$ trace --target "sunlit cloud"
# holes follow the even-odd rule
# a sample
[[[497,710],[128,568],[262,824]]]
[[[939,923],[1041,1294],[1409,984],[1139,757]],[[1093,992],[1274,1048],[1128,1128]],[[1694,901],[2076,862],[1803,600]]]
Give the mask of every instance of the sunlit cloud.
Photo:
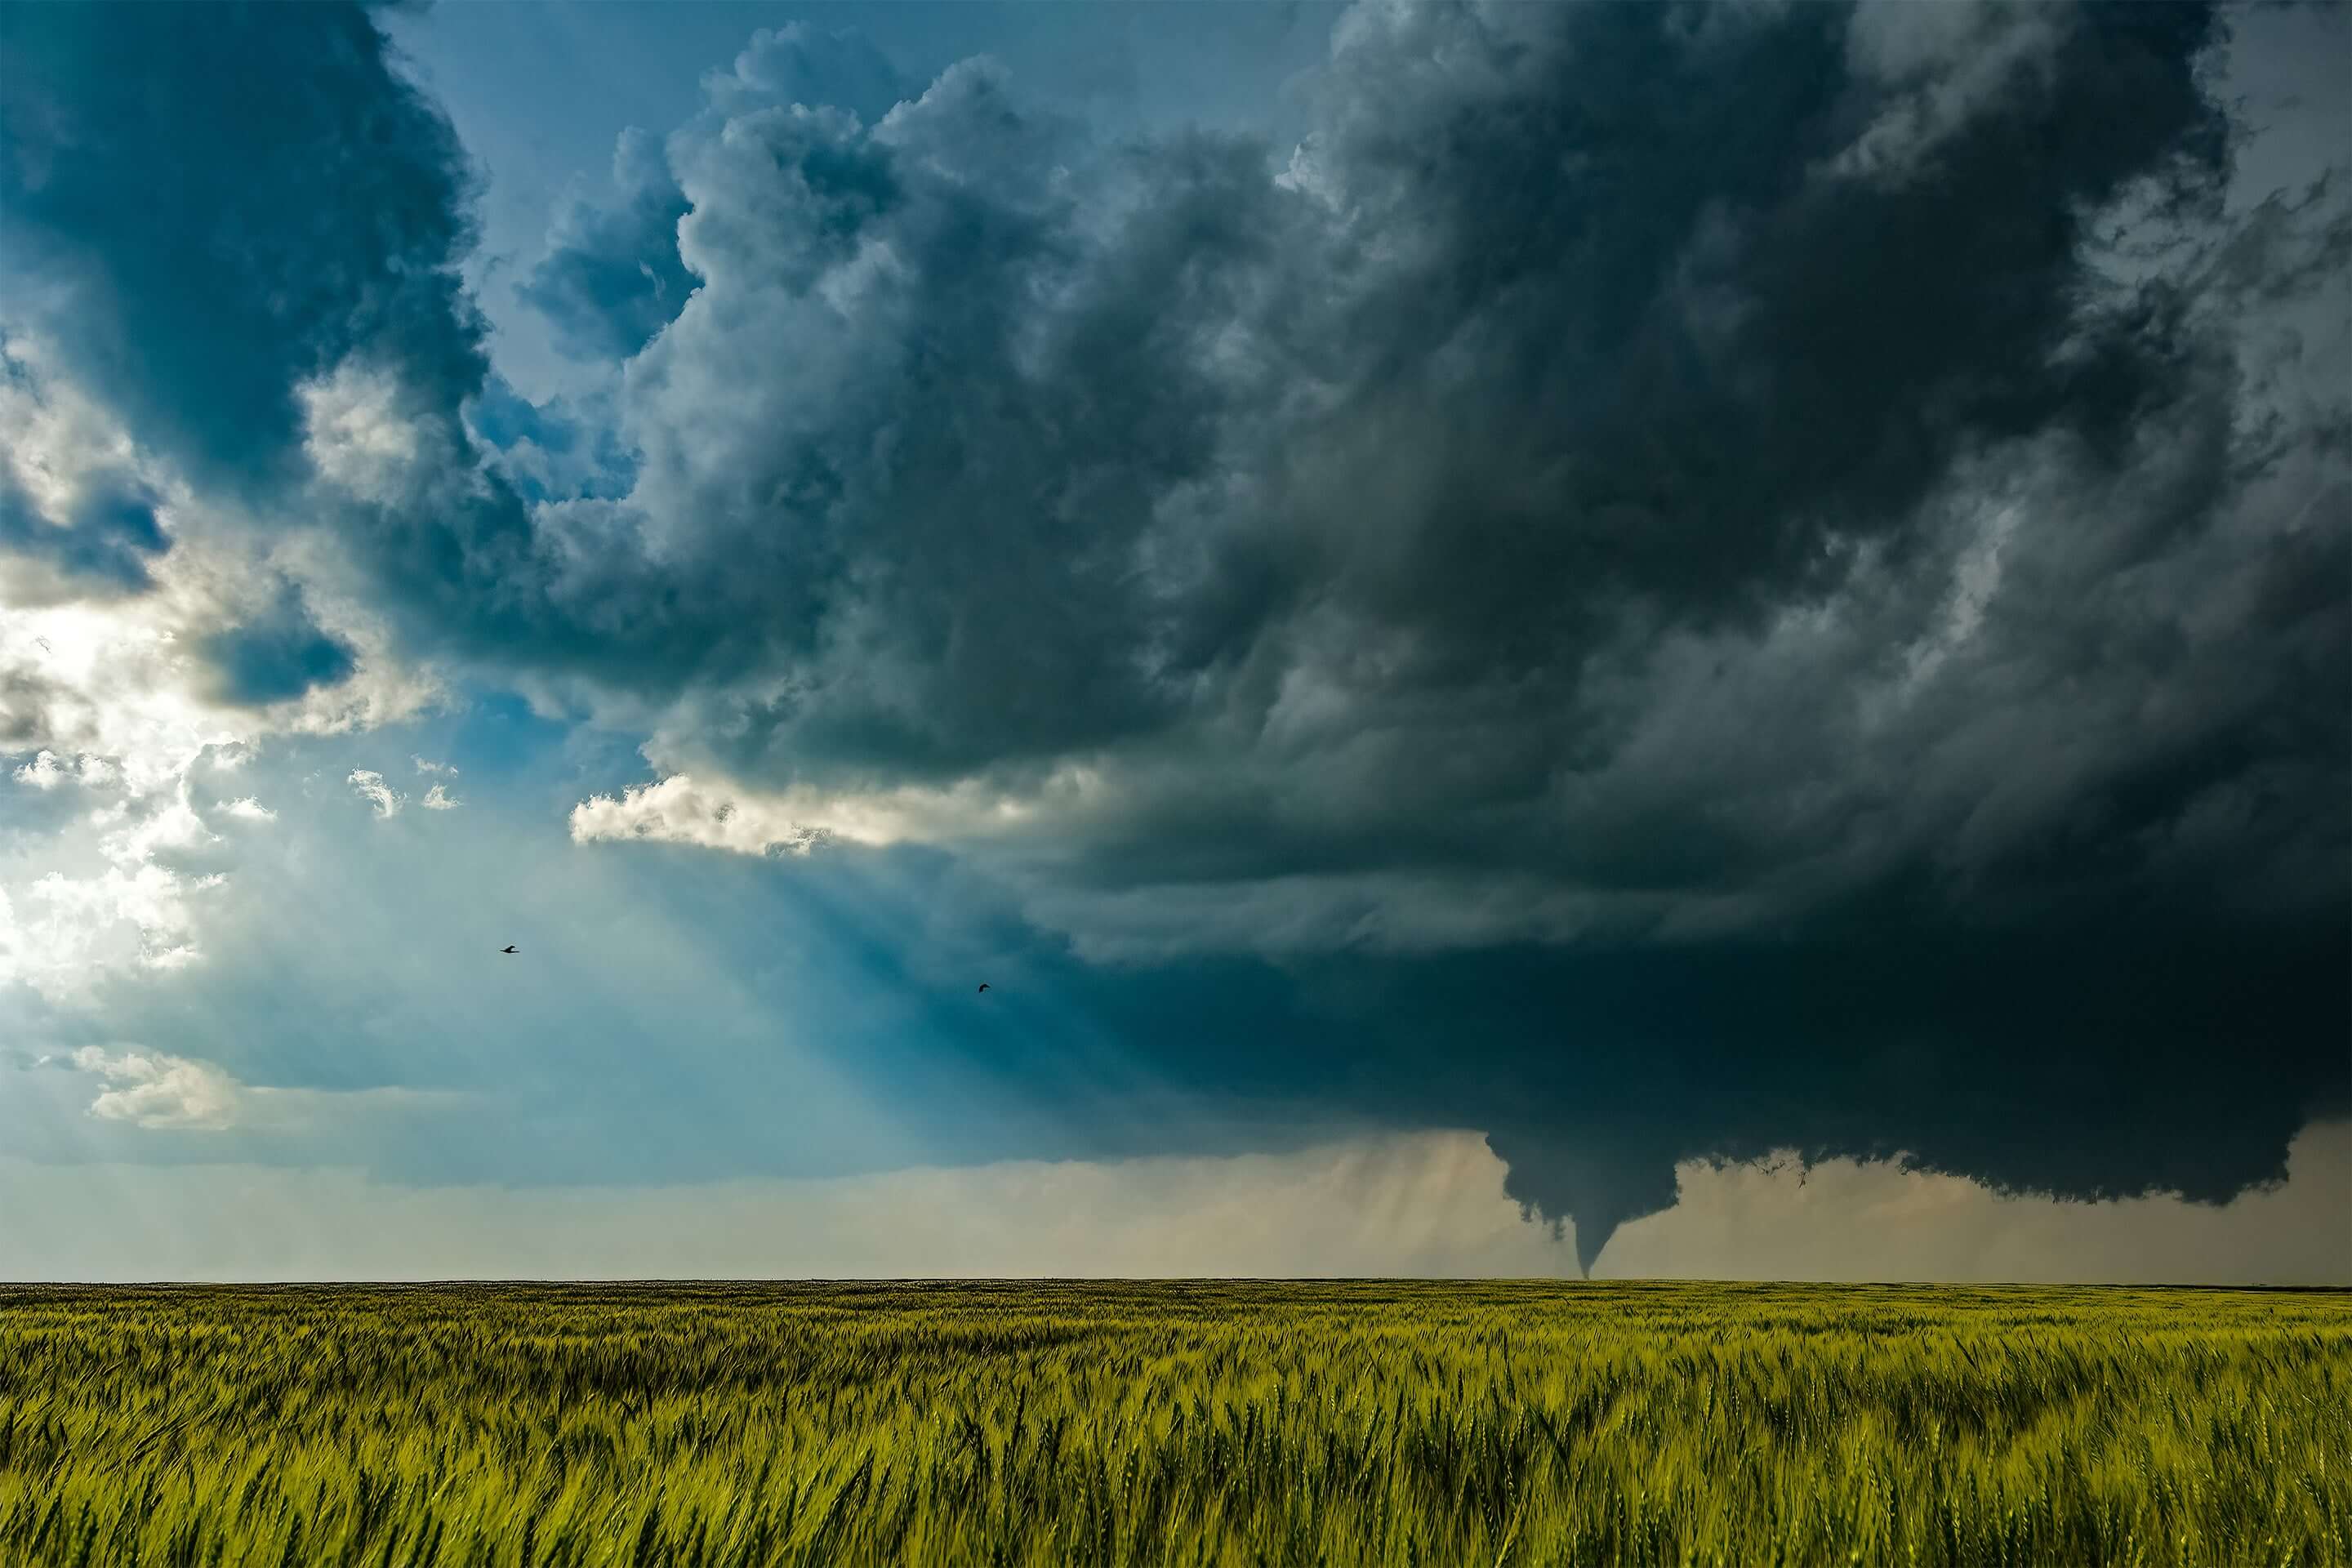
[[[87,755],[64,759],[47,750],[40,751],[33,762],[16,768],[13,776],[17,783],[45,792],[73,782],[92,788],[104,788],[120,781],[119,770],[105,758]]]
[[[395,501],[433,471],[426,462],[430,437],[404,405],[403,388],[393,371],[348,360],[329,374],[299,388],[305,427],[305,450],[321,476],[348,493],[372,500]]]
[[[1052,822],[1048,805],[1080,811],[1102,788],[1097,770],[1074,763],[1027,787],[1010,787],[974,778],[942,787],[905,786],[866,791],[766,790],[683,773],[582,802],[571,812],[571,834],[576,843],[635,840],[690,845],[744,855],[803,854],[831,839],[877,847],[906,841],[953,844],[998,837]]]
[[[406,795],[388,785],[382,773],[375,771],[354,769],[346,780],[358,796],[370,804],[378,819],[388,819],[397,815],[406,801]]]
[[[140,1050],[111,1051],[93,1046],[78,1048],[71,1058],[75,1068],[106,1085],[89,1104],[89,1114],[102,1120],[126,1121],[143,1128],[220,1131],[234,1122],[241,1086],[214,1066],[180,1058]]]

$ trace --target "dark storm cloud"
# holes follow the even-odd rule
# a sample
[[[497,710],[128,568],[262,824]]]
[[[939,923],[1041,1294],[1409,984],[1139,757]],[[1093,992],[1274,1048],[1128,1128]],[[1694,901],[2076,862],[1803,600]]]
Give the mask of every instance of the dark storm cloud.
[[[636,595],[649,636],[629,679],[683,692],[681,730],[736,773],[810,779],[969,773],[1158,734],[1199,756],[1271,726],[1287,679],[1312,673],[1409,752],[1445,708],[1478,708],[1433,794],[1448,806],[1526,807],[1604,740],[1573,721],[1596,652],[1626,632],[1748,626],[1846,577],[1858,544],[1917,555],[1922,600],[1941,587],[1917,509],[1960,456],[2025,437],[2068,442],[2085,465],[2116,457],[2142,414],[2175,402],[2195,356],[2160,296],[2085,310],[2087,216],[2137,178],[2186,203],[2212,190],[2221,119],[2192,79],[2208,21],[2193,9],[2098,13],[2060,29],[1969,117],[1886,167],[1841,173],[1838,163],[1904,100],[1849,71],[1846,13],[1816,6],[1767,17],[1610,7],[1367,16],[1335,62],[1322,130],[1290,186],[1269,181],[1260,149],[1198,140],[1113,157],[1031,111],[986,71],[964,67],[875,130],[780,103],[742,108],[674,151],[688,198],[686,262],[705,279],[696,307],[633,370],[629,431],[647,458],[634,510],[594,528],[599,545],[658,539],[658,591]],[[583,574],[604,597],[647,573],[631,551]],[[1248,784],[1235,809],[1264,818],[1272,804]],[[1367,825],[1378,847],[1419,810]]]
[[[575,498],[612,499],[627,494],[635,477],[635,457],[619,444],[609,418],[576,416],[562,398],[542,405],[525,400],[500,378],[492,375],[467,406],[467,423],[478,440],[497,454],[497,466],[504,483],[527,502]]]
[[[83,388],[110,405],[137,442],[216,498],[240,501],[268,527],[325,526],[338,534],[361,591],[392,612],[409,647],[472,646],[542,624],[528,518],[510,488],[472,475],[460,408],[484,384],[482,329],[456,269],[471,239],[465,155],[446,119],[392,69],[384,39],[361,7],[134,5],[11,8],[0,21],[10,61],[8,91],[0,101],[0,200],[9,214],[5,258],[11,300]],[[349,485],[320,484],[320,448],[352,437],[338,396],[374,392],[414,450],[407,470]]]
[[[632,130],[623,135],[614,163],[620,201],[609,206],[575,204],[563,217],[547,255],[518,291],[553,323],[562,351],[582,359],[627,358],[677,316],[692,287],[692,279],[677,258],[674,232],[688,205],[664,165],[658,142],[643,131]]]
[[[638,448],[638,487],[619,505],[561,509],[546,520],[565,551],[560,597],[603,619],[609,679],[697,707],[740,734],[747,769],[804,755],[813,768],[936,776],[1097,743],[1166,723],[1174,705],[1134,646],[1156,613],[1131,555],[1168,487],[1214,464],[1224,390],[1191,353],[1199,321],[1270,258],[1269,189],[1258,148],[1203,141],[1105,168],[1074,127],[1024,110],[985,63],[967,63],[869,130],[843,111],[781,102],[748,107],[675,141],[671,158],[694,208],[678,227],[683,257],[700,280],[689,309],[630,365],[625,428]],[[1106,237],[1098,200],[1123,199],[1138,209]],[[649,595],[648,553],[667,561]]]
[[[1916,1167],[1971,1176],[2004,1190],[2092,1198],[2168,1191],[2211,1203],[2284,1176],[2288,1142],[2307,1121],[2352,1110],[2343,1050],[2352,1022],[2344,980],[2352,922],[2343,911],[2242,911],[2227,922],[2179,904],[2161,910],[2105,900],[2068,919],[1957,919],[1939,890],[1916,885],[1882,892],[1800,932],[1682,942],[1591,942],[1560,948],[1516,943],[1409,958],[1359,952],[1296,953],[1280,964],[1199,956],[1115,971],[1082,963],[1012,916],[974,937],[1009,995],[1003,1018],[940,1017],[958,1068],[1065,1100],[1066,1151],[1098,1156],[1189,1134],[1181,1114],[1155,1134],[1099,1102],[1103,1086],[1051,1068],[1078,1035],[1118,1043],[1168,1094],[1257,1108],[1261,1119],[1344,1111],[1399,1122],[1479,1127],[1510,1165],[1511,1194],[1545,1214],[1573,1217],[1588,1267],[1617,1225],[1673,1203],[1680,1161],[1757,1157],[1792,1147],[1811,1157],[1906,1155]],[[947,877],[917,879],[916,907],[983,908]],[[880,1032],[843,1045],[891,1061],[905,1049]]]
[[[213,670],[212,691],[220,700],[240,705],[259,706],[299,696],[314,688],[334,685],[350,676],[356,665],[354,651],[348,643],[321,629],[306,608],[298,591],[289,586],[259,614],[236,626],[206,635],[200,642],[197,653]]]
[[[660,137],[633,127],[620,137],[613,167],[614,200],[572,202],[551,234],[548,252],[518,289],[520,298],[549,319],[562,352],[580,359],[624,359],[633,354],[679,313],[696,281],[677,255],[677,225],[691,206],[667,165]],[[758,32],[728,70],[710,72],[704,82],[715,120],[743,111],[799,104],[840,107],[870,125],[898,103],[906,89],[892,65],[863,36],[849,30],[824,30],[795,23]]]
[[[1555,673],[1628,597],[1676,616],[1709,616],[1772,608],[1836,569],[1822,545],[1897,531],[1960,450],[2000,438],[2058,430],[2107,439],[2173,386],[2178,353],[2139,310],[2084,321],[2079,249],[2089,215],[2135,177],[2171,177],[2191,196],[2210,189],[2222,153],[2222,119],[2192,78],[2210,19],[2195,6],[2140,7],[2083,14],[1970,119],[1895,171],[1833,173],[1894,100],[1848,71],[1850,12],[1798,6],[1766,25],[1660,5],[1481,22],[1444,11],[1369,26],[1334,89],[1333,132],[1314,152],[1358,229],[1408,247],[1412,258],[1349,302],[1336,326],[1362,358],[1303,503],[1380,518],[1397,536],[1384,555],[1334,564],[1365,613],[1433,640],[1420,662],[1435,676]],[[1433,50],[1473,84],[1431,88],[1423,63]],[[1339,468],[1370,458],[1358,486],[1330,493]],[[1381,492],[1402,488],[1412,510],[1399,518]]]
[[[385,71],[383,41],[358,7],[131,5],[12,8],[6,19],[10,88],[0,109],[0,195],[9,210],[9,257],[20,288],[64,289],[69,297],[43,324],[64,340],[76,374],[134,419],[141,439],[206,477],[243,481],[278,467],[300,436],[295,386],[362,344],[396,357],[415,379],[464,383],[480,374],[478,338],[452,265],[469,235],[462,204],[463,154],[445,120]]]
[[[1576,1218],[1588,1260],[1616,1224],[1671,1201],[1680,1157],[1892,1150],[1996,1184],[2084,1195],[2168,1187],[2211,1198],[2274,1174],[2303,1117],[2343,1103],[2351,684],[2345,395],[2296,345],[2342,321],[2345,202],[2327,185],[2225,214],[2232,130],[2209,74],[2223,25],[2201,6],[1493,5],[1360,8],[1341,25],[1310,137],[1282,173],[1266,147],[1207,134],[1107,147],[971,61],[908,100],[836,37],[770,35],[707,84],[709,109],[664,144],[625,143],[618,203],[571,214],[525,290],[580,353],[628,356],[608,437],[580,437],[490,385],[446,265],[462,238],[459,163],[445,126],[391,78],[364,19],[319,8],[234,23],[185,10],[26,20],[47,71],[9,107],[9,195],[43,258],[100,280],[64,331],[93,382],[191,460],[236,465],[299,442],[299,388],[348,363],[390,377],[425,458],[391,476],[345,465],[351,562],[413,639],[627,714],[663,766],[818,792],[963,782],[1030,800],[1038,824],[970,849],[1045,928],[1017,934],[1109,1035],[1190,1089],[1490,1128],[1526,1201]],[[527,479],[518,451],[627,449],[610,483]],[[243,36],[290,74],[240,100]],[[991,1037],[973,1049],[1052,1090],[1048,1067]],[[68,132],[113,112],[127,129],[104,145]],[[460,403],[500,461],[475,468]]]
[[[884,117],[908,92],[908,87],[887,58],[865,35],[852,28],[827,29],[796,22],[756,31],[729,68],[705,73],[704,89],[713,110],[724,117],[750,108],[795,104],[840,107],[869,124]]]

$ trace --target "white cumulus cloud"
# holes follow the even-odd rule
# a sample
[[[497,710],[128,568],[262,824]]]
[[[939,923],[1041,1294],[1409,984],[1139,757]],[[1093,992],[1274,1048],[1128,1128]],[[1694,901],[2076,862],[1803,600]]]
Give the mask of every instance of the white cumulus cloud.
[[[12,774],[17,783],[46,792],[69,783],[79,783],[88,787],[103,788],[121,782],[121,770],[106,758],[89,754],[62,758],[49,750],[41,750],[31,762],[16,767]]]
[[[361,797],[370,803],[379,819],[387,819],[397,815],[407,798],[404,794],[390,787],[381,773],[370,770],[353,770],[347,781]]]

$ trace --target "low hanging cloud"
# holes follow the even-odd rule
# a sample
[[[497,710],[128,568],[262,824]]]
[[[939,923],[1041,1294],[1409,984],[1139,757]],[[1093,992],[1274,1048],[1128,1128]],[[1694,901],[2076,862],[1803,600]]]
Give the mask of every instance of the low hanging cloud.
[[[0,1199],[19,1220],[2,1268],[13,1278],[257,1279],[513,1278],[1405,1277],[1548,1278],[1574,1267],[1567,1246],[1522,1216],[1502,1190],[1503,1169],[1471,1133],[1441,1131],[1353,1140],[1278,1155],[997,1164],[819,1182],[740,1181],[678,1187],[418,1188],[369,1181],[356,1173],[246,1166],[49,1168],[0,1156]],[[2208,1209],[2158,1196],[2104,1205],[1998,1197],[1973,1184],[1867,1162],[1684,1169],[1685,1204],[1622,1230],[1597,1271],[1605,1277],[2347,1284],[2352,1256],[2330,1220],[2332,1190],[2352,1176],[2352,1131],[2338,1122],[2298,1139],[2285,1185]]]
[[[32,322],[73,382],[178,482],[249,501],[301,585],[236,609],[253,638],[205,644],[238,700],[310,702],[404,665],[443,660],[640,736],[656,778],[576,805],[572,838],[691,844],[758,855],[945,853],[1007,900],[1072,996],[1187,1090],[1257,1089],[1362,1115],[1482,1128],[1532,1211],[1571,1217],[1588,1265],[1617,1227],[1673,1204],[1691,1160],[1794,1147],[2082,1199],[2170,1190],[2216,1203],[2282,1172],[2295,1128],[2347,1103],[2341,957],[2352,931],[2352,521],[2346,174],[2252,191],[2233,177],[2254,137],[2222,86],[2280,21],[2182,6],[1378,5],[1343,16],[1298,145],[1197,132],[1116,145],[1036,107],[985,60],[902,85],[854,41],[793,28],[756,39],[686,125],[622,142],[609,196],[570,206],[522,289],[569,353],[609,365],[608,403],[525,411],[498,386],[455,271],[467,242],[462,150],[361,13],[323,6],[216,29],[178,14],[100,48],[68,13],[11,16],[25,58],[3,191],[60,309]],[[39,497],[38,591],[138,595],[176,568],[181,533],[68,507]],[[321,182],[356,104],[373,129],[356,188]],[[375,651],[310,615],[341,595],[381,623]],[[184,197],[160,205],[80,198],[157,177]],[[348,781],[385,818],[405,797],[364,769]]]
[[[74,1068],[105,1085],[89,1104],[89,1114],[101,1120],[122,1121],[151,1129],[221,1131],[236,1121],[241,1086],[212,1065],[164,1054],[134,1049],[113,1051],[92,1045],[77,1049],[70,1059]]]
[[[10,1107],[11,1140],[51,1153],[70,1150],[68,1163],[161,1149],[180,1159],[275,1157],[278,1164],[335,1148],[350,1150],[389,1127],[463,1103],[461,1094],[384,1085],[342,1088],[254,1084],[215,1061],[132,1044],[86,1045],[34,1058],[0,1053],[0,1070],[33,1075],[17,1080],[16,1093],[34,1092],[110,1130],[105,1136],[38,1121],[26,1126],[24,1106]]]

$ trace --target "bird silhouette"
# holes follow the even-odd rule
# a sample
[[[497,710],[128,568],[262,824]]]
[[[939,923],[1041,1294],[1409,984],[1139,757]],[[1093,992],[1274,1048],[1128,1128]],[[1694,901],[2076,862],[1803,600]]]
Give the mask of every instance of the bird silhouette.
[[[978,988],[978,993],[984,993],[991,989],[989,983],[982,983]]]
[[[517,947],[513,945],[508,945],[500,950],[501,953],[506,954],[516,954],[518,951]]]

